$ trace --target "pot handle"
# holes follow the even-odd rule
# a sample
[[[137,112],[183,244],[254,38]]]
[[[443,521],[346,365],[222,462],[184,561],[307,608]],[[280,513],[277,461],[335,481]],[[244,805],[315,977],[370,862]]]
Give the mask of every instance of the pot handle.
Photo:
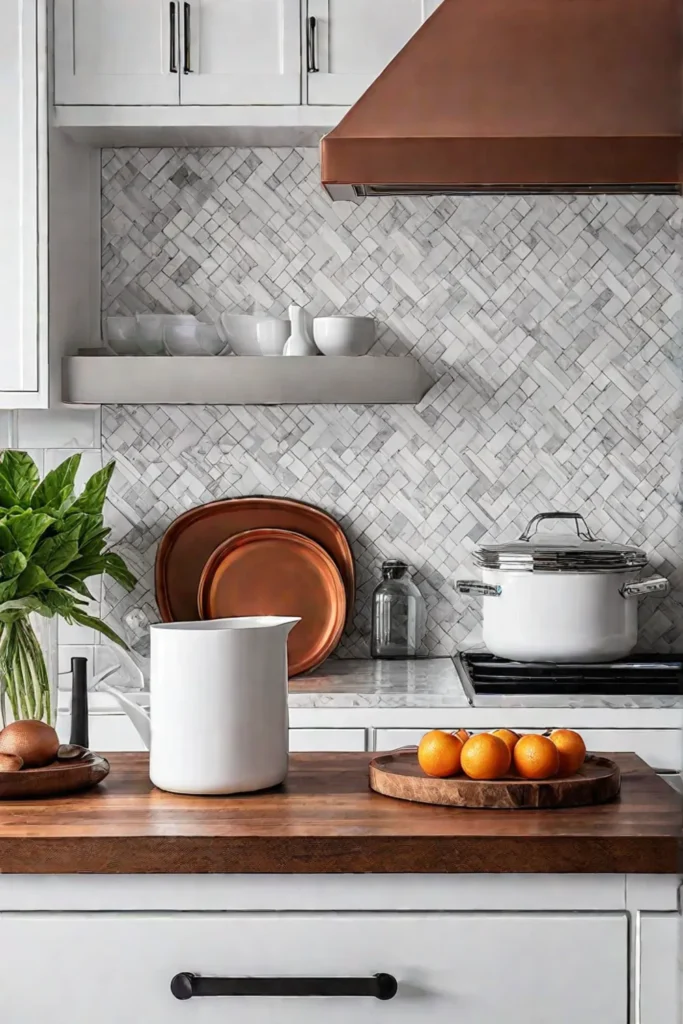
[[[559,512],[551,512],[538,514],[532,518],[519,538],[520,541],[528,541],[537,531],[539,523],[546,520],[565,520],[569,519],[574,520],[577,534],[582,539],[588,541],[596,541],[597,539],[590,530],[583,516],[579,513]]]
[[[455,586],[457,592],[465,595],[473,594],[478,596],[497,597],[503,592],[500,586],[485,584],[479,581],[471,580],[457,580]]]
[[[652,577],[646,580],[628,583],[624,584],[620,591],[623,597],[637,597],[648,596],[652,594],[667,594],[670,590],[670,583],[665,577]]]

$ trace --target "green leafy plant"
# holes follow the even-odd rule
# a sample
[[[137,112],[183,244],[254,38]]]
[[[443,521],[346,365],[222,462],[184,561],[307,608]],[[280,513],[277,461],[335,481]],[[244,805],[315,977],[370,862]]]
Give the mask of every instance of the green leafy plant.
[[[3,694],[8,698],[15,718],[42,718],[51,723],[54,713],[44,656],[29,618],[32,613],[48,617],[60,616],[67,622],[92,627],[125,648],[123,640],[105,622],[87,613],[88,600],[93,598],[85,581],[104,572],[129,591],[137,582],[120,556],[105,547],[110,531],[104,524],[102,512],[108,486],[115,465],[113,461],[90,477],[79,497],[73,491],[81,456],[75,453],[40,480],[38,469],[28,453],[5,449],[0,460],[0,672]]]

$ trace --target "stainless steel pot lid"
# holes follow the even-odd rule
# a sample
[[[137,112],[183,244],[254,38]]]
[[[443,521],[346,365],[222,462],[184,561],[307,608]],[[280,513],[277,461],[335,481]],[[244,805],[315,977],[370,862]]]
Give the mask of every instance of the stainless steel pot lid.
[[[577,513],[543,513],[533,517],[518,540],[506,543],[481,545],[474,554],[475,562],[479,567],[507,571],[570,572],[574,573],[619,572],[642,569],[647,563],[647,555],[639,548],[600,540],[592,534],[583,517]],[[536,534],[537,527],[543,520],[573,520],[576,527],[576,535]]]

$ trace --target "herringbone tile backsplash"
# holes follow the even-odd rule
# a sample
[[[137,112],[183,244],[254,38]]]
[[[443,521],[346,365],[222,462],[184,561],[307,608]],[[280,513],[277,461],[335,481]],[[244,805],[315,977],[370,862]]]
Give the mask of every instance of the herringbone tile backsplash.
[[[479,639],[480,607],[455,593],[454,578],[472,573],[470,555],[479,540],[515,537],[535,512],[578,509],[604,538],[638,543],[650,553],[653,568],[672,578],[672,595],[641,604],[641,649],[683,650],[683,561],[677,435],[681,418],[680,280],[677,247],[680,213],[676,199],[661,197],[504,197],[373,199],[360,204],[330,202],[320,188],[315,150],[223,149],[120,149],[103,151],[103,314],[191,311],[212,320],[224,309],[282,314],[290,301],[305,303],[312,313],[364,313],[378,318],[377,353],[414,353],[437,381],[419,407],[107,407],[103,417],[103,446],[118,461],[109,512],[119,547],[142,578],[132,596],[110,587],[104,609],[114,623],[136,604],[154,618],[153,563],[157,542],[171,521],[187,507],[222,497],[255,494],[285,495],[315,503],[337,516],[350,538],[357,563],[359,586],[355,620],[340,646],[340,656],[367,656],[370,598],[382,558],[402,556],[411,563],[430,612],[424,653],[443,656]]]

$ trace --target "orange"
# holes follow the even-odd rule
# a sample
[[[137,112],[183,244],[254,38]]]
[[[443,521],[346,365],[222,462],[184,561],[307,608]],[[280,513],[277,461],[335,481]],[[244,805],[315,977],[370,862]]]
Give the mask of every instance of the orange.
[[[488,733],[482,733],[471,736],[463,746],[461,760],[462,769],[471,779],[490,780],[499,778],[506,774],[510,767],[511,755],[506,743],[500,738]]]
[[[463,744],[467,742],[470,737],[470,733],[463,728],[453,731],[452,734],[460,739]]]
[[[510,752],[511,758],[512,760],[514,749],[519,739],[519,735],[513,731],[505,728],[503,728],[492,731],[491,735],[496,736],[503,740]]]
[[[559,753],[553,742],[546,737],[534,734],[528,734],[520,738],[515,747],[513,757],[515,769],[521,777],[532,779],[545,779],[556,775],[559,768]]]
[[[443,778],[457,774],[461,767],[461,753],[463,746],[461,740],[452,734],[441,730],[432,730],[423,736],[418,747],[417,755],[419,764],[423,771],[429,776]]]
[[[559,775],[566,776],[575,774],[583,763],[586,755],[586,746],[581,736],[576,731],[565,729],[559,729],[552,732],[549,738],[558,750],[559,758]]]

